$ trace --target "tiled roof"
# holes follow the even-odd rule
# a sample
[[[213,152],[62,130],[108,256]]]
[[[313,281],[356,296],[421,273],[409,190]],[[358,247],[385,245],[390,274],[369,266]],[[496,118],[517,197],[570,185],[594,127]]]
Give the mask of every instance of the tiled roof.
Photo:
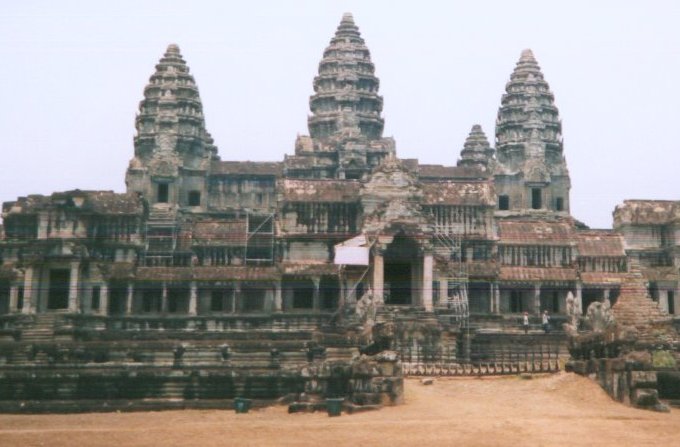
[[[620,285],[623,281],[627,273],[596,272],[580,272],[579,275],[584,285]]]
[[[680,222],[680,201],[644,200],[625,200],[623,204],[616,207],[614,213],[614,226],[618,227],[625,224],[648,225],[662,225],[674,222]]]
[[[213,161],[211,165],[211,175],[218,175],[273,176],[279,177],[282,173],[283,163],[279,162],[266,162],[238,161]]]
[[[480,206],[495,206],[495,196],[493,188],[490,182],[475,182],[445,181],[444,182],[422,183],[423,197],[423,203],[427,205],[457,205]]]
[[[577,277],[576,270],[567,268],[548,268],[526,267],[507,267],[503,266],[500,270],[500,274],[499,279],[505,281],[531,282],[538,281],[576,281]]]
[[[576,233],[576,238],[579,256],[586,257],[625,257],[624,243],[622,235],[611,231],[603,231],[585,231]]]
[[[352,180],[333,180],[285,179],[279,183],[279,189],[283,194],[284,200],[288,202],[353,202],[358,200],[361,186],[360,182]]]
[[[244,246],[247,235],[247,224],[244,218],[239,220],[201,221],[195,222],[193,226],[193,240],[198,245],[227,246]]]
[[[518,221],[511,221],[503,220],[498,222],[499,235],[501,244],[526,245],[552,245],[559,246],[574,245],[574,236],[572,232],[572,226],[565,222]]]

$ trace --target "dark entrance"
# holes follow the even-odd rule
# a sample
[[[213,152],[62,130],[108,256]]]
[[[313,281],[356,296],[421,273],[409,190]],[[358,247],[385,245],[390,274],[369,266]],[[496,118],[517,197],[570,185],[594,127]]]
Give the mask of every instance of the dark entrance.
[[[47,308],[51,310],[58,309],[64,309],[68,308],[69,287],[70,277],[70,270],[66,269],[56,269],[50,270],[49,277],[49,287]]]
[[[387,249],[384,256],[384,281],[385,303],[393,305],[408,305],[412,304],[413,270],[413,263],[417,261],[418,257],[418,247],[415,241],[402,235],[397,235]]]

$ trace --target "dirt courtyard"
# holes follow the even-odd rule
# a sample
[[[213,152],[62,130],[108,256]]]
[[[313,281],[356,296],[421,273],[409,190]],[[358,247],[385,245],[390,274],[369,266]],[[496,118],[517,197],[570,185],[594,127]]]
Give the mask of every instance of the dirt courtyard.
[[[289,415],[285,406],[272,407],[237,416],[233,411],[178,411],[135,413],[104,413],[65,415],[0,415],[0,446],[70,446],[203,446],[451,446],[455,445],[486,446],[680,446],[680,410],[676,409],[667,415],[629,408],[614,402],[595,384],[584,378],[565,373],[555,375],[524,380],[514,377],[497,378],[439,379],[432,386],[423,386],[417,379],[406,379],[405,405],[385,408],[380,411],[330,418],[324,413]]]

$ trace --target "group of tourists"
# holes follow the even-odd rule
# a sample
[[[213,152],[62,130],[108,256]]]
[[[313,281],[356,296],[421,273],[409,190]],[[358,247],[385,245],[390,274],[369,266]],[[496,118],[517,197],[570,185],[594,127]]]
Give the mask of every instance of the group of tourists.
[[[550,317],[547,310],[544,310],[542,317],[542,327],[545,334],[549,333],[551,328],[550,323]],[[525,334],[528,334],[529,326],[529,316],[528,312],[524,312],[523,316],[523,320],[522,324]]]

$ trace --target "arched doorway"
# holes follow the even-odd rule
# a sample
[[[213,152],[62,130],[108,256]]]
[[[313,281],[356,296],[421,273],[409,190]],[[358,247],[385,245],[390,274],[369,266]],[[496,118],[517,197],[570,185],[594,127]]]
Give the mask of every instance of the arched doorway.
[[[398,234],[388,246],[384,254],[384,292],[385,304],[392,305],[410,305],[417,301],[417,293],[419,273],[419,249],[418,244],[413,238],[409,238],[402,234]]]

